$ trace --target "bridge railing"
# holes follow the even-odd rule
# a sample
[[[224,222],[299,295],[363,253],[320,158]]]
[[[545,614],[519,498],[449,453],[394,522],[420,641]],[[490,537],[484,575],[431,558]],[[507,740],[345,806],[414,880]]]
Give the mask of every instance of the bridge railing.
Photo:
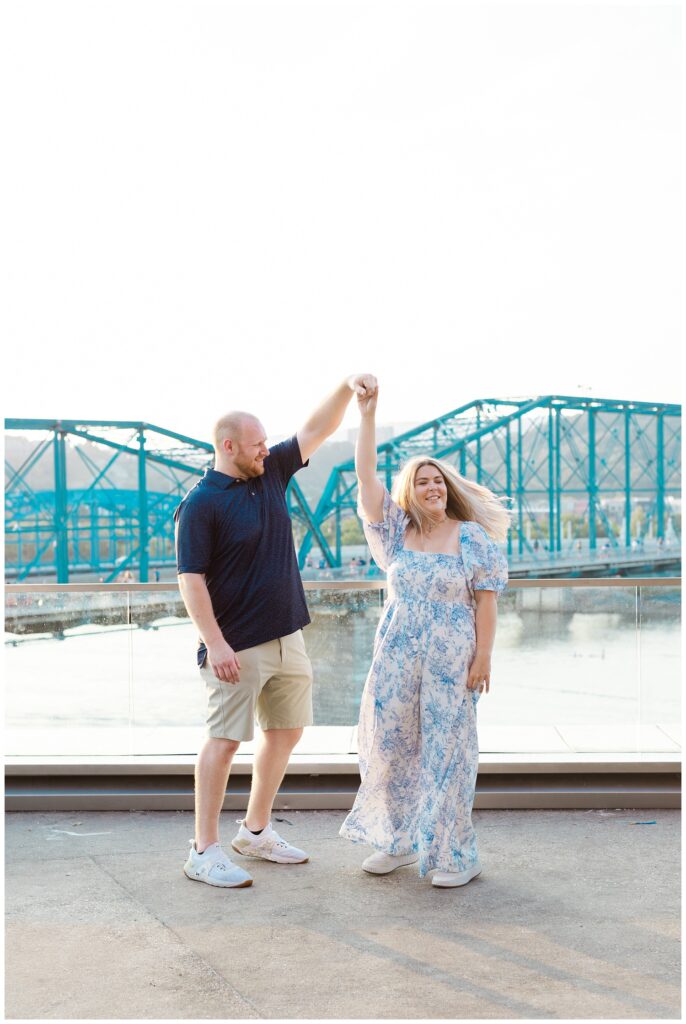
[[[647,754],[680,752],[680,687],[679,656],[680,580],[676,578],[514,580],[499,601],[499,620],[490,693],[479,700],[480,749],[484,753]],[[186,613],[176,584],[82,584],[6,585],[6,752],[11,756],[52,757],[140,755],[166,757],[195,754],[203,741],[205,698],[195,662],[196,632]],[[307,753],[355,753],[355,723],[385,592],[384,579],[311,581],[305,583],[312,621],[305,635],[315,674],[315,728],[307,732],[299,749]]]

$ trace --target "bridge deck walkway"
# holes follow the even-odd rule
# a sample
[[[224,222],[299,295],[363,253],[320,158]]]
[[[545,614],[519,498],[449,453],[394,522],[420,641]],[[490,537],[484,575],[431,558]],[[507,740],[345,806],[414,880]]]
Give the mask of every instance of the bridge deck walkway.
[[[483,873],[465,888],[440,890],[408,867],[386,876],[369,876],[359,869],[365,850],[337,837],[344,811],[278,813],[280,834],[309,851],[310,862],[295,867],[250,861],[253,887],[228,891],[189,882],[181,871],[194,825],[191,812],[10,813],[6,830],[6,1013],[9,1018],[114,1019],[446,1019],[680,1019],[679,811],[652,809],[640,811],[475,811]],[[231,840],[236,812],[223,815],[222,838]]]

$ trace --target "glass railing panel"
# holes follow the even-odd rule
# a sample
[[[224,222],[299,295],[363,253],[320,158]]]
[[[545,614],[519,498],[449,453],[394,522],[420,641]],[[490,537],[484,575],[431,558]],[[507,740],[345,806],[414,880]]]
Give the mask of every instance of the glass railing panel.
[[[136,754],[194,753],[203,741],[206,705],[205,688],[196,667],[197,630],[189,620],[179,593],[161,592],[151,593],[133,592],[131,596],[131,620],[135,628],[131,633],[133,688],[133,746]],[[340,727],[340,734],[313,732],[303,738],[298,749],[310,753],[349,752],[351,729],[356,723],[361,695],[383,599],[381,589],[361,590],[350,584],[346,587],[307,589],[307,600],[312,622],[305,630],[305,638],[314,673],[314,726]]]
[[[484,752],[527,752],[568,753],[638,749],[639,697],[639,669],[636,636],[636,587],[629,587],[559,586],[510,588],[499,600],[498,629],[493,661],[491,693],[478,702],[480,749]]]
[[[205,690],[196,666],[197,630],[188,616],[178,589],[159,591],[132,591],[131,596],[131,617],[134,628],[131,635],[133,696],[132,719],[132,736],[133,752],[138,755],[191,754],[197,752],[203,741],[205,718]]]
[[[312,622],[304,632],[314,675],[314,725],[353,727],[357,722],[361,695],[369,668],[374,637],[379,620],[384,597],[383,590],[341,590],[317,589],[306,592]]]
[[[481,753],[610,753],[678,750],[680,590],[677,586],[599,585],[548,584],[511,586],[501,598],[490,694],[479,700],[479,736]],[[92,592],[8,592],[6,650],[8,753],[30,755],[195,754],[204,739],[205,691],[196,667],[196,630],[187,616],[177,588],[170,587]],[[384,595],[379,582],[313,581],[306,586],[312,621],[304,633],[314,672],[314,729],[307,731],[299,749],[303,753],[341,753],[354,749],[354,729]]]
[[[72,756],[97,754],[122,755],[131,752],[130,628],[128,621],[128,593],[68,592],[41,592],[11,593],[6,595],[5,648],[5,750],[8,755]]]
[[[681,747],[680,707],[681,699],[681,590],[677,587],[662,587],[640,586],[637,595],[638,627],[639,683],[641,746],[673,752]]]

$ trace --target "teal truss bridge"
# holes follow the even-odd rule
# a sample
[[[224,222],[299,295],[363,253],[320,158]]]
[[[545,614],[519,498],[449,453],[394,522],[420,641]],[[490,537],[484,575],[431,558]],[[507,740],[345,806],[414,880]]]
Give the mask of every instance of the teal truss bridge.
[[[605,565],[620,568],[630,559],[647,564],[677,564],[681,526],[680,405],[562,396],[475,400],[378,446],[379,475],[388,488],[402,463],[416,454],[445,459],[466,476],[507,497],[514,517],[506,546],[512,572],[525,574],[534,562],[562,570],[603,553]],[[147,582],[174,565],[174,507],[212,461],[211,444],[144,422],[7,419],[6,424],[5,550],[7,578],[16,581],[53,577],[59,582],[93,576],[106,582],[125,579]],[[287,493],[302,570],[314,565],[335,571],[344,565],[346,521],[356,516],[357,489],[353,460],[334,466],[314,509],[294,478]]]

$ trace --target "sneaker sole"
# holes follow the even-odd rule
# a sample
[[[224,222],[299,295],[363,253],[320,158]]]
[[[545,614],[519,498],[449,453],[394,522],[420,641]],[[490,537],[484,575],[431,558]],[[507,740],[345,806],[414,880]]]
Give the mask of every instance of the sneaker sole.
[[[474,879],[478,877],[482,873],[480,871],[473,875],[472,875],[467,879],[463,881],[458,881],[451,883],[443,883],[437,882],[432,879],[432,886],[439,888],[451,888],[464,886]]]
[[[238,854],[248,859],[263,860],[281,864],[300,864],[309,862],[309,856],[301,860],[283,859],[276,857],[266,857],[260,854],[245,853],[232,843],[232,849]]]
[[[370,867],[365,867],[362,864],[362,869],[367,873],[378,875],[383,875],[388,874],[403,867],[412,866],[418,862],[419,858],[418,857],[404,863],[381,869]]]
[[[204,883],[214,887],[227,888],[243,888],[252,886],[253,880],[249,879],[239,883],[231,885],[222,884],[205,878],[198,878],[188,874],[183,868],[182,872],[187,879]]]

